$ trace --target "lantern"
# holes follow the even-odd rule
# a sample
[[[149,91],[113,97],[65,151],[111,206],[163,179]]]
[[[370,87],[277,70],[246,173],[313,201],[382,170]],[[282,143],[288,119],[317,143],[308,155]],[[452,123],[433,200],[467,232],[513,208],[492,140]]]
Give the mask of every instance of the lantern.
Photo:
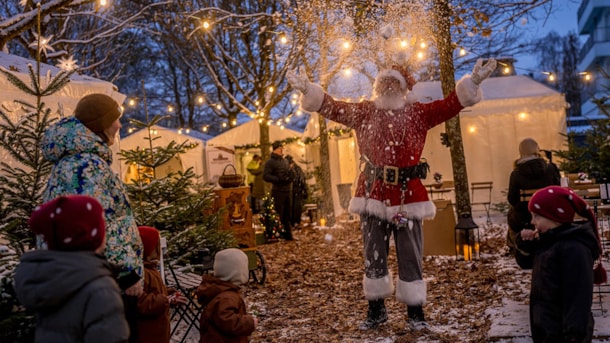
[[[478,227],[469,214],[465,214],[460,217],[455,228],[456,259],[461,259],[468,261],[475,259],[479,259],[480,240]]]

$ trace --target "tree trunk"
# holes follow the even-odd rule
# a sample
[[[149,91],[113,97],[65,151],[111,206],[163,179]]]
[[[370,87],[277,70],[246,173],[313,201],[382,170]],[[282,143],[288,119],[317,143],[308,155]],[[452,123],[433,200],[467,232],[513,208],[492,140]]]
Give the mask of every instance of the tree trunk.
[[[320,136],[320,159],[321,163],[320,168],[320,187],[322,194],[320,201],[321,202],[319,211],[321,216],[327,218],[327,226],[333,226],[335,222],[334,204],[332,194],[332,187],[330,167],[329,144],[329,140],[327,132],[326,122],[323,116],[319,115],[318,120]]]
[[[472,220],[472,216],[464,151],[461,133],[460,118],[457,116],[445,122],[445,129],[448,136],[448,140],[450,147],[456,198],[456,207],[458,218],[458,226],[461,225],[460,221],[466,221],[468,225],[476,225]],[[455,88],[453,56],[453,51],[450,28],[451,28],[451,11],[449,5],[448,0],[434,0],[434,7],[433,11],[434,15],[435,29],[434,33],[436,38],[439,55],[441,82],[444,97],[449,95]]]

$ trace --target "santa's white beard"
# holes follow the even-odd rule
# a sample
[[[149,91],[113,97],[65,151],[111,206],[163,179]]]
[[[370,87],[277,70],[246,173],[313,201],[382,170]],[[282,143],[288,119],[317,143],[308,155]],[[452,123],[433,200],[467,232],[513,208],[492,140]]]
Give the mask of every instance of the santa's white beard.
[[[382,95],[378,95],[373,99],[374,105],[375,103],[376,108],[386,110],[394,110],[403,108],[407,104],[407,100],[404,94],[398,93],[391,93],[393,94]]]

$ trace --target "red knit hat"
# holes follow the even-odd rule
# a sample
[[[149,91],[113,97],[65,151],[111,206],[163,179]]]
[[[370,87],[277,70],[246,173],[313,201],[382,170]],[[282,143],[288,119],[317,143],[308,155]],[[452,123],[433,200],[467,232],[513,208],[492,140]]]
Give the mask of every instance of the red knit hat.
[[[152,227],[146,226],[139,226],[138,228],[143,245],[144,249],[144,256],[147,256],[155,250],[159,244],[160,240],[160,234],[158,230]]]
[[[574,215],[577,214],[591,222],[601,251],[602,251],[596,217],[589,205],[571,189],[558,186],[548,186],[536,192],[529,201],[528,207],[529,211],[559,223],[571,223],[574,219]],[[601,254],[595,262],[594,275],[594,284],[607,283],[607,274],[601,262]]]
[[[56,198],[35,208],[28,222],[32,231],[37,235],[41,235],[49,250],[70,251],[77,251],[82,250],[93,251],[100,247],[105,236],[105,227],[104,212],[100,203],[93,197],[82,195],[69,195]]]
[[[538,191],[533,195],[529,202],[528,207],[529,211],[559,223],[566,223],[573,222],[575,213],[595,223],[593,212],[585,201],[570,189],[557,186],[549,186]]]

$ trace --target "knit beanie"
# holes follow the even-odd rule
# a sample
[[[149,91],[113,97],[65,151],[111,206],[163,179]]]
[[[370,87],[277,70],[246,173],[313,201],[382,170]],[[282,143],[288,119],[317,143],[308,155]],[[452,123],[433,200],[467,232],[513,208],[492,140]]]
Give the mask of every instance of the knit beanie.
[[[121,115],[121,109],[118,103],[114,99],[107,95],[103,94],[91,94],[83,97],[78,103],[74,112],[74,116],[83,124],[93,132],[99,135],[101,133],[112,125]]]
[[[224,281],[230,282],[236,285],[241,285],[247,283],[249,279],[248,258],[246,254],[242,250],[235,248],[229,248],[217,252],[214,258],[214,276]]]
[[[143,245],[144,251],[144,257],[148,256],[157,249],[160,241],[160,234],[158,230],[152,227],[146,226],[139,226],[138,228]]]
[[[28,223],[35,234],[41,236],[42,240],[46,243],[49,250],[70,251],[94,251],[101,246],[105,235],[105,227],[104,212],[100,203],[93,197],[82,195],[69,195],[58,197],[35,208]]]
[[[558,186],[548,186],[534,193],[528,204],[529,211],[559,223],[569,223],[573,222],[575,214],[587,219],[593,227],[601,251],[602,251],[596,217],[592,210],[584,200],[576,194],[571,189]],[[601,254],[595,262],[594,271],[594,284],[606,283],[607,279],[607,274],[601,262]]]
[[[539,153],[539,148],[538,144],[534,139],[530,138],[526,138],[521,141],[519,145],[519,149],[520,157],[525,157],[533,155],[538,155]]]

